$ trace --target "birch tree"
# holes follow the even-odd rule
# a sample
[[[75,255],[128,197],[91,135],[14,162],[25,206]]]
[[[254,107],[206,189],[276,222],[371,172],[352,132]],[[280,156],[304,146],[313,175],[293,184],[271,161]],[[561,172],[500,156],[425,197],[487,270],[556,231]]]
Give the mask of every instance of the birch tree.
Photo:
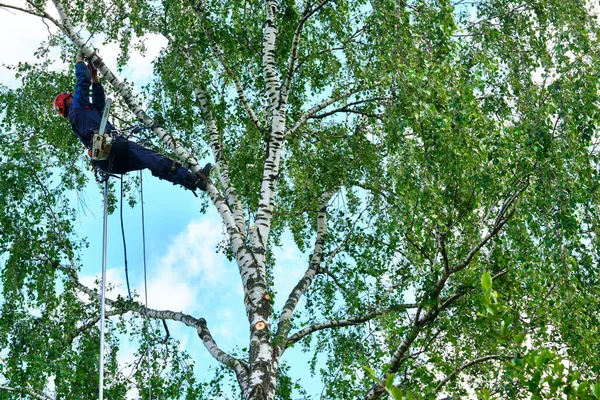
[[[49,38],[39,46],[37,63],[13,65],[19,88],[1,87],[0,224],[2,279],[0,398],[64,399],[93,397],[97,391],[98,287],[86,287],[78,277],[83,264],[77,254],[87,244],[75,228],[76,213],[63,194],[91,185],[79,144],[66,123],[53,117],[50,105],[54,95],[74,85],[72,63],[78,51],[96,65],[116,104],[122,127],[137,122],[150,128],[152,144],[197,172],[199,156],[209,156],[217,168],[203,200],[220,213],[227,243],[221,254],[237,263],[240,279],[227,287],[241,286],[249,336],[241,354],[220,346],[205,317],[167,310],[147,310],[152,321],[174,321],[197,331],[198,342],[224,369],[210,382],[201,382],[179,362],[186,357],[172,340],[158,347],[151,368],[168,372],[147,379],[143,356],[146,347],[161,340],[161,329],[148,331],[142,322],[146,312],[141,302],[112,297],[107,300],[109,323],[106,398],[124,399],[134,387],[144,399],[151,384],[155,399],[215,399],[228,376],[237,383],[236,397],[249,400],[298,398],[302,384],[285,369],[286,351],[296,345],[313,355],[312,371],[323,380],[322,399],[350,399],[474,397],[488,398],[600,398],[600,380],[598,232],[599,228],[598,143],[599,25],[593,2],[547,0],[521,1],[505,0],[371,0],[234,1],[188,0],[25,1],[20,5],[0,2],[0,13],[31,13],[48,26]],[[144,51],[144,41],[159,35],[167,44],[153,63],[155,81],[137,90],[119,76],[131,53]],[[290,293],[281,293],[272,274],[283,235],[291,235],[306,258],[293,267],[305,272]],[[119,375],[119,337],[126,333],[139,338],[139,367],[130,378]],[[116,70],[102,60],[102,47],[117,42],[121,50]],[[47,58],[53,48],[60,48],[62,61]],[[275,296],[285,299],[283,309],[273,308]]]

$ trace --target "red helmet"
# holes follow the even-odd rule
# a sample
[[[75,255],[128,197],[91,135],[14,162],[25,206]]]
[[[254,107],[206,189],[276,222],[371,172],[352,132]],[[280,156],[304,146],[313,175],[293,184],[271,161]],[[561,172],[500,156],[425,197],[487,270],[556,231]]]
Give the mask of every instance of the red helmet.
[[[72,93],[68,92],[64,92],[56,96],[53,103],[53,107],[56,112],[60,115],[64,117],[67,117],[66,113],[65,115],[66,110],[65,103],[66,99],[67,99],[72,96]]]

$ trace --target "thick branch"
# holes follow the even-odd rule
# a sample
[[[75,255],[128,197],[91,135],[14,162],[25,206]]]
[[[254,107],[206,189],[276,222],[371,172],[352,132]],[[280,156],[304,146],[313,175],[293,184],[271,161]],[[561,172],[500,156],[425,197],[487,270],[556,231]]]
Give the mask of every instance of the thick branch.
[[[148,318],[178,321],[190,327],[197,329],[200,327],[200,323],[205,319],[199,319],[184,313],[165,310],[158,310],[148,308],[147,311]],[[53,266],[66,274],[77,289],[83,293],[87,294],[90,298],[95,300],[100,301],[101,297],[100,293],[82,284],[79,280],[76,272],[73,268],[55,264]],[[106,297],[106,304],[123,313],[128,311],[137,313],[141,315],[146,315],[146,310],[145,306],[134,301],[118,300],[113,300]]]
[[[223,152],[221,139],[215,118],[212,112],[208,96],[206,92],[200,85],[196,84],[194,88],[194,92],[210,139],[210,145],[216,165],[217,163],[219,180],[224,190],[225,198],[230,209],[237,228],[237,232],[228,229],[229,235],[235,240],[235,235],[240,235],[241,242],[244,242],[244,234],[245,226],[242,206],[234,187],[230,181],[229,172],[229,166],[226,159],[223,156]],[[185,48],[180,50],[185,57],[188,66],[194,67],[194,64]],[[170,42],[174,42],[173,38],[169,35],[165,35]]]
[[[287,335],[291,328],[291,321],[293,314],[300,299],[305,292],[310,286],[318,271],[322,258],[325,241],[324,238],[327,231],[327,217],[326,208],[329,201],[332,197],[334,193],[326,193],[321,200],[321,208],[317,214],[317,233],[314,248],[308,268],[303,277],[297,284],[289,295],[279,320],[276,338],[281,342],[280,351],[283,351],[285,347],[283,343]]]
[[[204,319],[200,319],[200,324],[197,331],[199,336],[202,340],[206,348],[213,357],[218,361],[231,368],[236,374],[239,385],[244,393],[248,391],[248,373],[249,375],[248,367],[241,361],[224,352],[218,347],[209,330]]]
[[[280,93],[280,87],[279,78],[276,66],[275,52],[276,52],[275,46],[278,30],[276,23],[276,18],[278,11],[278,6],[277,1],[271,0],[266,0],[266,16],[263,31],[263,45],[262,54],[263,74],[269,101],[269,109],[268,116],[276,108]]]
[[[21,393],[26,394],[38,400],[54,400],[54,398],[47,396],[48,395],[39,394],[32,389],[31,387],[25,388],[15,388],[3,385],[0,385],[0,390],[4,390],[10,392]]]
[[[145,306],[133,301],[114,300],[107,298],[105,300],[106,304],[114,308],[114,310],[108,311],[107,315],[115,315],[124,313],[129,311],[135,312],[148,318],[178,321],[197,330],[205,345],[213,357],[220,361],[224,359],[225,353],[221,351],[216,352],[217,347],[211,336],[206,341],[204,336],[206,333],[210,334],[206,326],[206,321],[202,318],[198,319],[181,312],[175,312],[167,310],[158,310],[146,308]],[[53,267],[62,271],[67,275],[74,286],[80,291],[86,294],[91,298],[101,302],[101,294],[82,284],[79,280],[76,269],[76,265],[68,246],[66,237],[60,228],[59,222],[50,202],[47,201],[46,205],[49,209],[61,240],[66,251],[71,266],[62,266],[58,263],[50,260],[45,260]],[[243,373],[235,362],[233,357],[229,356],[225,365],[232,367],[238,376]],[[37,181],[44,191],[47,197],[48,193],[46,188],[36,175],[35,176]],[[89,323],[82,325],[78,332],[82,329],[88,329]],[[218,354],[219,358],[214,356]]]
[[[265,21],[263,31],[263,70],[265,85],[269,100],[268,118],[270,119],[270,131],[265,153],[258,206],[255,219],[257,231],[251,239],[251,249],[258,259],[264,260],[264,256],[267,252],[277,184],[280,175],[281,153],[284,142],[284,132],[286,128],[286,105],[278,102],[280,91],[279,78],[277,70],[275,54],[275,43],[277,36],[276,18],[278,9],[277,0],[267,0],[265,4],[266,10]],[[258,262],[253,271],[253,285],[248,289],[247,297],[250,304],[255,304],[256,315],[250,319],[253,325],[258,322],[266,324],[270,323],[271,306],[266,303],[268,295],[267,290],[268,283],[266,267],[264,262]],[[265,349],[261,356],[267,355],[271,349]],[[262,341],[261,345],[265,346],[267,341]]]
[[[60,3],[56,0],[53,0],[63,22],[62,24],[54,19],[52,21],[69,36],[73,43],[77,45],[87,57],[91,59],[105,77],[121,95],[132,112],[146,125],[151,125],[154,123],[139,106],[130,90],[124,84],[120,82],[99,57],[81,39],[74,30]],[[209,183],[207,187],[207,193],[221,216],[231,238],[232,247],[239,265],[247,264],[248,260],[248,252],[243,250],[245,246],[242,234],[239,229],[236,217],[232,214],[231,210],[221,194],[215,186]],[[172,148],[182,162],[187,162],[191,163],[192,170],[196,172],[200,170],[196,159],[192,157],[189,153],[178,144],[174,138],[161,128],[155,128],[154,133],[170,147]]]
[[[59,22],[44,11],[44,16],[49,19],[77,46],[87,59],[92,62],[123,99],[130,110],[138,119],[142,123],[147,126],[155,126],[154,122],[146,112],[140,106],[131,90],[122,82],[115,75],[87,43],[79,35],[75,30],[62,5],[58,0],[52,0],[57,10],[61,20]],[[196,158],[180,145],[175,137],[167,132],[162,127],[154,127],[153,131],[155,135],[173,151],[181,162],[189,165],[194,172],[200,172],[200,167]]]
[[[247,370],[241,362],[235,358],[219,349],[211,335],[208,329],[204,318],[196,318],[184,313],[167,310],[159,310],[147,308],[145,306],[133,301],[115,300],[105,298],[106,304],[115,309],[107,312],[107,315],[128,312],[134,312],[152,319],[177,321],[196,329],[205,346],[213,358],[227,366],[233,369],[240,382],[247,382]],[[86,294],[91,298],[101,302],[101,295],[97,292],[82,284],[79,280],[76,272],[71,268],[59,265],[55,265],[56,268],[66,273],[75,287],[80,291]]]

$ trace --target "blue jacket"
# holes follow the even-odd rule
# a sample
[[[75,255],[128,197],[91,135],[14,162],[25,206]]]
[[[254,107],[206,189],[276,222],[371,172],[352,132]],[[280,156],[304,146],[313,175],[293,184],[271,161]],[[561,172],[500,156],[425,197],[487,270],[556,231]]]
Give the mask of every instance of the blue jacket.
[[[105,105],[105,93],[101,83],[92,83],[91,78],[91,73],[87,66],[84,62],[78,62],[75,67],[77,80],[77,83],[73,97],[73,102],[69,110],[69,117],[72,128],[83,144],[89,149],[91,145],[91,141],[94,131],[99,129],[101,121],[103,109]],[[113,130],[112,124],[107,123],[106,130]],[[90,85],[92,88],[92,102],[90,102]]]

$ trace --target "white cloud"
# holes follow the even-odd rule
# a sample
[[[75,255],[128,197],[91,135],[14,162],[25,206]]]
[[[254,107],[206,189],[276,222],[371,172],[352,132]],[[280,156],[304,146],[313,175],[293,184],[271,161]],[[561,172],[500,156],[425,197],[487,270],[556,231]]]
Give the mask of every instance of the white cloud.
[[[227,272],[223,256],[216,256],[215,251],[216,245],[221,239],[221,226],[210,222],[206,219],[198,221],[191,221],[183,232],[173,238],[165,255],[152,262],[154,266],[151,270],[148,286],[148,299],[150,308],[165,309],[189,313],[199,309],[202,300],[209,297],[208,293],[214,294],[216,289],[226,278]],[[140,284],[136,291],[143,295],[143,283]]]
[[[19,62],[36,60],[34,54],[42,42],[46,40],[49,36],[48,29],[39,17],[33,16],[20,11],[0,8],[0,40],[2,52],[2,59],[1,64],[6,65],[13,65]],[[13,72],[0,65],[0,82],[6,85],[12,86],[16,84]],[[24,2],[14,1],[4,1],[3,3],[19,7],[23,7]],[[54,32],[54,27],[49,25],[51,30]]]
[[[43,22],[41,18],[13,9],[0,8],[0,40],[2,51],[2,59],[1,64],[12,65],[26,61],[32,62],[37,61],[34,54],[42,42],[48,39],[50,32],[55,35],[57,28],[49,21]],[[152,62],[168,41],[163,37],[158,35],[146,35],[145,42],[147,48],[146,55],[143,56],[137,52],[132,52],[130,59],[120,78],[126,78],[136,83],[137,86],[149,83],[153,75]],[[96,35],[89,44],[101,47],[99,53],[112,71],[116,73],[116,62],[119,51],[119,45],[115,43],[104,45],[100,45],[104,39],[104,35]],[[14,77],[14,73],[0,64],[0,83],[14,87],[17,83]],[[48,57],[56,62],[51,69],[61,69],[67,66],[60,61],[58,49],[53,49]],[[24,1],[11,0],[6,0],[2,3],[24,8]],[[49,3],[45,10],[57,18],[56,10]],[[89,36],[84,29],[80,33],[85,40]]]
[[[221,226],[213,223],[205,219],[199,221],[193,221],[189,224],[184,232],[176,236],[169,247],[167,254],[159,261],[160,265],[177,267],[176,268],[190,277],[197,277],[202,276],[203,283],[213,286],[223,277],[223,268],[222,256],[218,256],[214,250],[221,239]]]
[[[152,277],[148,285],[148,303],[150,308],[162,309],[166,309],[174,311],[180,311],[187,310],[195,300],[195,291],[193,287],[186,278],[182,276],[184,274],[177,274],[171,266],[160,270],[158,275]],[[139,288],[137,292],[143,295],[143,288]]]
[[[134,52],[129,59],[127,66],[124,70],[124,74],[131,77],[132,80],[138,85],[147,83],[152,79],[153,75],[152,61],[158,56],[162,48],[164,48],[167,44],[167,40],[159,35],[149,34],[145,36],[146,53],[143,57],[139,52]]]
[[[215,327],[212,331],[213,335],[222,338],[226,340],[230,340],[235,339],[237,334],[239,330],[240,321],[238,317],[231,308],[225,308],[221,310],[218,316],[214,322]]]

